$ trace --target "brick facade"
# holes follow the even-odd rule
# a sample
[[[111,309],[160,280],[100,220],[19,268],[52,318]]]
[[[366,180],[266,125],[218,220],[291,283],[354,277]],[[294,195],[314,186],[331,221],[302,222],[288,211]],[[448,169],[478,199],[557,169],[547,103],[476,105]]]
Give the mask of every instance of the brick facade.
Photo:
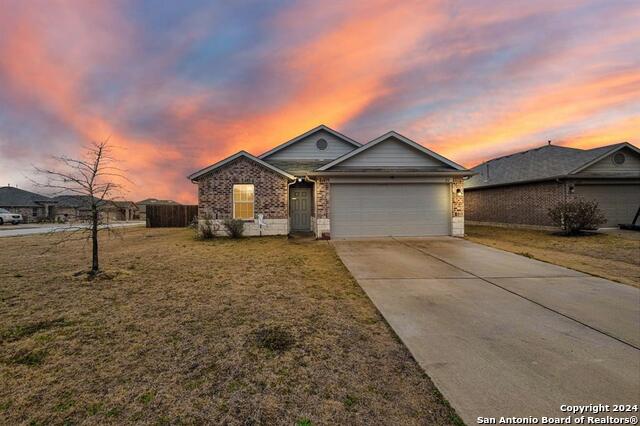
[[[23,223],[36,223],[45,220],[49,218],[48,214],[49,214],[48,210],[44,207],[18,207],[4,206],[4,208],[10,212],[22,215]],[[36,213],[34,216],[34,210]]]
[[[319,219],[329,219],[330,211],[330,194],[329,179],[327,178],[319,177],[316,179],[317,217]]]
[[[248,159],[241,157],[198,179],[199,216],[208,213],[215,219],[226,219],[232,217],[233,207],[233,184],[253,184],[255,201],[254,210],[255,214],[263,214],[266,219],[288,219],[288,179],[281,175]]]
[[[477,222],[504,223],[543,226],[551,226],[552,224],[548,216],[548,209],[566,198],[565,182],[548,181],[536,183],[488,188],[466,189],[466,195],[465,216],[467,220]]]

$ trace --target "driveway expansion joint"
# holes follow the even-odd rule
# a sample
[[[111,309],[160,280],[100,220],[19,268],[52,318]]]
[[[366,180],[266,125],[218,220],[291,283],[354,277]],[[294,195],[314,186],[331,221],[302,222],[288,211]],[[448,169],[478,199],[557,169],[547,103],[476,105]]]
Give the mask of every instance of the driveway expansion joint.
[[[637,346],[602,330],[545,305],[498,284],[494,282],[490,281],[490,279],[498,279],[494,277],[488,278],[482,277],[470,271],[464,269],[440,257],[426,251],[425,250],[407,243],[394,237],[390,238],[398,243],[415,250],[427,256],[431,257],[459,270],[471,275],[473,276],[466,279],[478,279],[489,284],[530,302],[563,317],[575,322],[596,332],[604,335],[634,349],[640,351],[640,347]],[[540,278],[545,279],[552,278],[554,277],[527,277],[530,278]]]

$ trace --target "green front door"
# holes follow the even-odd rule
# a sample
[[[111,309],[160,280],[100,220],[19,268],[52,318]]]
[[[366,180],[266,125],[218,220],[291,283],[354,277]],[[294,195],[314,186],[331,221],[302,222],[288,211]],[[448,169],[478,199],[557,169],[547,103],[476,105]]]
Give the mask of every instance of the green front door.
[[[310,188],[290,188],[290,213],[291,231],[310,231],[311,205],[311,192]]]

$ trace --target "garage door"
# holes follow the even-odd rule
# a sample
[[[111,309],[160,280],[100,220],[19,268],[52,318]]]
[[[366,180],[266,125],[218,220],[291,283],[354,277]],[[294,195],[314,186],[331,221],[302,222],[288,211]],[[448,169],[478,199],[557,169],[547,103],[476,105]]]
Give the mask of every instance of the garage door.
[[[450,235],[450,200],[448,184],[403,184],[331,184],[330,192],[331,208],[331,236],[336,237],[414,236]]]
[[[640,185],[578,185],[576,188],[576,194],[586,199],[596,200],[607,218],[607,222],[604,226],[614,227],[621,223],[631,223],[640,205]]]

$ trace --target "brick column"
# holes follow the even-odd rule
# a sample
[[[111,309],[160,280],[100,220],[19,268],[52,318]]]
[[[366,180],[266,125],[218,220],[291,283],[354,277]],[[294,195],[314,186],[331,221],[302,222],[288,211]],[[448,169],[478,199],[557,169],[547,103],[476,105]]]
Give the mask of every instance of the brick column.
[[[454,177],[452,181],[452,206],[451,210],[452,214],[452,235],[461,237],[464,236],[464,181],[462,177]]]
[[[315,229],[316,233],[316,237],[320,238],[330,233],[330,193],[329,178],[318,177],[315,184],[316,206],[316,215],[315,219],[316,223]]]

